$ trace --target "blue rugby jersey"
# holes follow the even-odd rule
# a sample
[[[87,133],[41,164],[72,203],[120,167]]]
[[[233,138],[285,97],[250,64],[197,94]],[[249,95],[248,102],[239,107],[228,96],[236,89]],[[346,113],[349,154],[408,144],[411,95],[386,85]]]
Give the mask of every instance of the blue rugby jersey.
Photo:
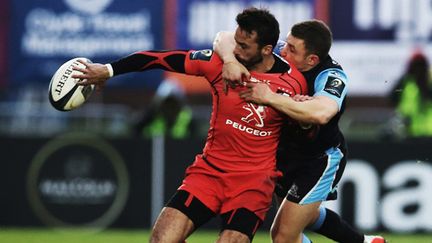
[[[348,80],[347,76],[340,65],[329,56],[312,69],[302,73],[306,79],[310,96],[324,95],[335,100],[339,107],[339,111],[327,124],[319,126],[318,132],[313,140],[301,137],[301,133],[293,134],[291,129],[287,128],[282,130],[278,152],[278,160],[284,160],[292,158],[310,158],[323,155],[327,149],[340,145],[345,147],[345,140],[338,125],[339,120],[345,109],[347,89]],[[286,42],[279,41],[273,52],[279,55]]]

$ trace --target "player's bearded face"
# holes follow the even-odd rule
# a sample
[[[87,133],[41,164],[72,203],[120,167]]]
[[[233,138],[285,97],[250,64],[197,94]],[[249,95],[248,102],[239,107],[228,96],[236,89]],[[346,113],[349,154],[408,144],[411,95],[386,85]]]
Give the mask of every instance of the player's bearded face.
[[[242,64],[247,68],[249,69],[256,65],[257,64],[262,62],[263,58],[263,57],[260,52],[257,52],[256,54],[249,57],[248,59],[242,58],[238,55],[235,55],[238,61]]]
[[[257,37],[257,33],[255,32],[250,33],[237,28],[235,35],[235,39],[237,44],[234,51],[234,54],[237,60],[241,63],[247,68],[251,68],[262,61],[263,59],[258,43],[256,41]]]

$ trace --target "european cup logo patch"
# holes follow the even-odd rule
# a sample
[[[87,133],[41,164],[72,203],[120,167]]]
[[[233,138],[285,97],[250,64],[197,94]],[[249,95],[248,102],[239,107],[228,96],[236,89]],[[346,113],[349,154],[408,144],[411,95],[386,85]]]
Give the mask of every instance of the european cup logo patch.
[[[210,60],[213,53],[213,51],[209,49],[204,50],[196,51],[190,53],[190,59],[193,60],[201,60],[208,61]]]
[[[337,77],[335,77],[329,76],[326,83],[324,90],[325,91],[340,98],[345,87],[345,85],[343,81]]]

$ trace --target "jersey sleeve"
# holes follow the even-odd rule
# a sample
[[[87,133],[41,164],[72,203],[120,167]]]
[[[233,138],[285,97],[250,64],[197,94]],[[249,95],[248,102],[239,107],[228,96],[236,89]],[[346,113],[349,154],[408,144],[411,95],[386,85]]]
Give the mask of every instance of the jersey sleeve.
[[[315,91],[314,96],[325,96],[330,98],[336,101],[340,110],[344,99],[347,93],[347,89],[348,79],[344,71],[340,69],[335,68],[331,68],[323,71],[316,77],[314,89]]]
[[[127,73],[134,72],[144,71],[152,69],[160,69],[174,72],[185,73],[184,65],[186,56],[189,51],[181,50],[172,50],[170,51],[140,51],[124,57],[115,61],[109,64],[113,67],[114,75],[118,75]]]
[[[145,51],[137,52],[111,63],[115,75],[133,72],[144,71],[153,69],[157,69],[199,76],[204,76],[209,80],[213,80],[217,74],[221,72],[222,68],[222,60],[211,50],[201,50],[197,51],[191,50],[171,50],[169,51]]]
[[[185,70],[187,74],[199,76],[204,76],[212,84],[217,78],[217,77],[221,75],[222,67],[223,63],[219,56],[212,50],[208,49],[205,50],[189,51],[185,62]]]

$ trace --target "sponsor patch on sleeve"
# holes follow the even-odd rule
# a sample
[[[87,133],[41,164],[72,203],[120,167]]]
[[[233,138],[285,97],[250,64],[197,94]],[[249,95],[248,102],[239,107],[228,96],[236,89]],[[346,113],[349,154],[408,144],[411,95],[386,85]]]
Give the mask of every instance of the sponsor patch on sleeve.
[[[190,59],[193,60],[197,60],[210,61],[211,57],[213,53],[213,51],[209,49],[204,50],[194,51],[190,53]]]
[[[340,98],[345,87],[345,85],[343,81],[339,78],[337,77],[329,76],[325,85],[324,90],[325,91]]]

